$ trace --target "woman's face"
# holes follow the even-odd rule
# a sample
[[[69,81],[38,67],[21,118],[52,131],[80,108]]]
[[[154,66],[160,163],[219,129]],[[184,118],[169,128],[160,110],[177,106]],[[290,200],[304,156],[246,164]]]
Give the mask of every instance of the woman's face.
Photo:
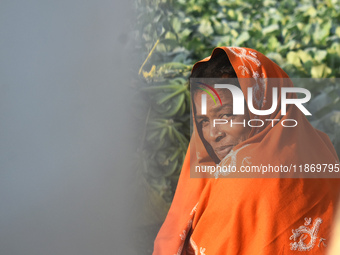
[[[205,141],[209,144],[219,160],[221,160],[230,153],[234,146],[247,139],[251,130],[251,129],[248,125],[249,115],[247,109],[245,115],[233,115],[233,100],[231,92],[227,89],[215,89],[220,96],[222,103],[222,105],[214,103],[213,99],[209,96],[207,96],[207,106],[206,115],[201,115],[201,97],[204,91],[198,89],[195,91],[194,98],[195,110],[196,108],[195,118],[197,123],[197,127],[201,132]],[[226,124],[215,124],[214,128],[214,119],[224,119],[229,122]],[[242,123],[230,125],[231,120],[234,123]],[[217,98],[215,98],[216,102],[219,102]],[[245,120],[245,128],[243,123]]]

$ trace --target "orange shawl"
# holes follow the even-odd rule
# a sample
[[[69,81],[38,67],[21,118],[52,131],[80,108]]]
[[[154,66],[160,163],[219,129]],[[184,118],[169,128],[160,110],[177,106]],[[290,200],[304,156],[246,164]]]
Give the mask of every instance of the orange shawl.
[[[279,178],[220,178],[216,179],[190,178],[190,165],[214,165],[202,143],[195,126],[173,201],[167,217],[156,238],[154,246],[154,255],[177,254],[229,254],[291,254],[305,251],[309,254],[325,254],[331,234],[333,219],[340,191],[340,179],[313,179],[301,178],[297,179]],[[239,144],[219,164],[242,166],[246,157],[248,164],[258,165],[265,163],[276,165],[318,163],[339,164],[338,157],[327,135],[313,128],[302,113],[294,107],[288,107],[286,116],[281,116],[280,105],[276,111],[269,117],[273,119],[297,119],[299,124],[293,128],[284,128],[280,125],[271,126],[267,124],[260,128],[253,128],[248,139]],[[222,52],[226,52],[238,78],[252,78],[259,81],[255,101],[258,108],[269,109],[271,105],[271,95],[266,91],[271,85],[261,86],[260,78],[288,78],[287,74],[278,66],[262,54],[252,49],[235,47],[219,47],[214,49],[211,56],[195,63],[193,70],[201,63]],[[242,91],[247,99],[247,87],[251,85],[246,81],[240,81]],[[251,119],[260,118],[249,112]]]

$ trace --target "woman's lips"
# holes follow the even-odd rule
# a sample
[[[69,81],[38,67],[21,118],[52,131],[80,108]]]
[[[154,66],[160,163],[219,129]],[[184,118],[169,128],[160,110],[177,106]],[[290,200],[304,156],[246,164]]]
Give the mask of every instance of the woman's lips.
[[[234,146],[235,145],[225,145],[227,146],[222,146],[215,149],[215,151],[217,155],[220,159],[222,159],[227,155],[228,155],[230,151],[231,151]]]

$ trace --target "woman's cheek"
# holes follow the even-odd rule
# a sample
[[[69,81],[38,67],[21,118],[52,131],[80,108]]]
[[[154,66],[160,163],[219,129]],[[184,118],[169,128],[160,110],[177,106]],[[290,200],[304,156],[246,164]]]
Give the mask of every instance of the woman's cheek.
[[[208,126],[206,126],[202,128],[202,131],[204,139],[209,142],[209,133],[210,131]]]

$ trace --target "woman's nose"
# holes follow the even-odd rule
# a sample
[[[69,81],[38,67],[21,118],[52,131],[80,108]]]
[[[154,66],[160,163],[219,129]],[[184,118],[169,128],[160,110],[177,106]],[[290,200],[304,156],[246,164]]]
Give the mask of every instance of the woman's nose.
[[[215,128],[212,124],[210,127],[210,138],[214,140],[216,142],[220,141],[220,140],[226,136],[225,132],[222,129],[221,131],[220,125],[216,125]]]

